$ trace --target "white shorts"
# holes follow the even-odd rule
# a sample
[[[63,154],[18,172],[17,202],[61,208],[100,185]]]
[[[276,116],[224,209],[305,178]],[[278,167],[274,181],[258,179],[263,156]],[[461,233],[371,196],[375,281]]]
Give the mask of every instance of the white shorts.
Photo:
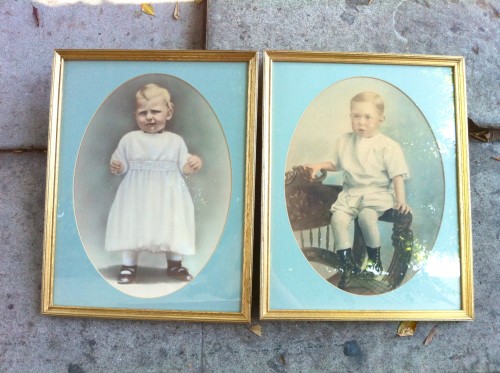
[[[380,216],[387,210],[393,207],[395,203],[395,197],[392,190],[377,190],[371,191],[363,190],[363,191],[352,189],[348,189],[342,191],[338,196],[336,202],[332,205],[331,210],[333,212],[337,210],[342,211],[356,217],[362,209],[369,208],[377,212]]]

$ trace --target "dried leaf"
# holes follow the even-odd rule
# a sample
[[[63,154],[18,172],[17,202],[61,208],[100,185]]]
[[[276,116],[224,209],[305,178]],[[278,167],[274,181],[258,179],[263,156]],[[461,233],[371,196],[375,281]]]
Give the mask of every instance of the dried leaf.
[[[38,9],[38,8],[33,5],[32,6],[32,13],[35,21],[36,27],[40,27],[40,13]]]
[[[417,323],[418,322],[412,321],[404,321],[402,322],[401,322],[398,328],[397,335],[403,337],[409,336],[413,336],[416,329]]]
[[[204,0],[195,0],[196,4],[201,4],[203,1]]]
[[[257,324],[253,326],[250,329],[253,333],[260,337],[262,336],[262,329],[260,324]]]
[[[500,161],[500,156],[498,157],[493,157],[491,158],[497,161]]]
[[[175,6],[173,15],[174,19],[179,20],[180,18],[180,12],[179,5],[179,1],[177,1]]]
[[[484,128],[477,125],[472,119],[468,118],[468,131],[470,136],[480,141],[485,142],[493,142],[500,141],[500,129],[492,128]]]
[[[424,344],[425,346],[429,345],[432,341],[434,337],[437,333],[437,326],[434,326],[430,331],[426,338],[425,337]]]
[[[147,3],[142,3],[141,5],[141,9],[143,13],[153,16],[155,16],[155,11],[152,5],[153,4]]]

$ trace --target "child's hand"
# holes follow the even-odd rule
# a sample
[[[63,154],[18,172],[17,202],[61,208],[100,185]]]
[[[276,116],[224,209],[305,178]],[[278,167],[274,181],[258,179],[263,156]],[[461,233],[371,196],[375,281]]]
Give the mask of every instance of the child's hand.
[[[192,174],[202,168],[202,159],[195,155],[191,155],[187,160],[183,168],[183,173],[186,175]]]
[[[302,166],[310,173],[310,181],[317,180],[318,176],[317,175],[321,170],[322,172],[323,173],[329,171],[337,171],[336,167],[332,164],[334,163],[328,161],[328,162],[317,163],[313,164],[306,164]]]
[[[401,213],[406,214],[411,212],[411,208],[406,204],[405,190],[403,176],[401,175],[397,175],[393,177],[393,182],[395,197],[395,203],[393,209]]]
[[[411,209],[409,205],[408,205],[404,202],[399,202],[397,200],[393,208],[399,212],[403,214],[406,214],[411,212]]]
[[[119,161],[113,160],[115,161],[111,161],[110,168],[110,172],[113,174],[117,175],[123,173],[123,164]]]
[[[310,180],[311,180],[315,179],[316,175],[322,170],[321,165],[315,164],[306,164],[302,166],[309,172],[309,176]]]

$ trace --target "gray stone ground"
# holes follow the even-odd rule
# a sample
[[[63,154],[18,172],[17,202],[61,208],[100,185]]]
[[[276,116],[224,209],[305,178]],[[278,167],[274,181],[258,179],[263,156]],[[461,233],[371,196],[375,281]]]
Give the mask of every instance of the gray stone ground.
[[[51,6],[35,1],[41,16],[41,27],[35,27],[30,1],[0,1],[0,78],[0,103],[3,108],[0,125],[0,372],[151,372],[184,371],[191,372],[287,372],[359,371],[380,372],[500,372],[500,290],[498,285],[500,256],[500,163],[491,158],[500,156],[500,143],[487,144],[471,141],[470,148],[472,214],[473,218],[476,321],[466,323],[420,323],[413,337],[401,338],[394,335],[399,323],[262,322],[263,336],[259,337],[249,331],[249,325],[207,324],[171,322],[120,321],[42,317],[39,313],[46,155],[42,152],[12,153],[13,149],[42,148],[46,147],[52,48],[202,48],[204,39],[203,25],[204,9],[192,3],[181,3],[181,22],[171,19],[174,3],[156,5],[157,18],[141,14],[137,5],[115,5],[105,2],[95,7],[86,4]],[[470,116],[480,124],[500,124],[498,104],[499,81],[498,66],[499,1],[373,1],[368,5],[368,0],[325,1],[220,1],[209,1],[207,37],[209,47],[215,49],[305,49],[466,55]],[[344,356],[343,345],[354,339],[362,351],[356,356]],[[423,340],[434,325],[438,325],[438,333],[430,346],[423,346]]]
[[[500,1],[418,0],[386,1],[372,0],[319,1],[315,0],[264,0],[244,1],[216,0],[209,1],[207,45],[208,49],[243,49],[306,50],[457,55],[466,57],[469,107],[469,116],[475,121],[484,125],[500,126],[498,115],[500,84],[498,72],[500,65],[499,53],[500,41]]]
[[[2,50],[0,54],[0,75],[2,82],[0,101],[1,106],[8,109],[2,110],[0,148],[46,147],[50,92],[52,58],[54,49],[203,49],[204,43],[205,6],[192,3],[184,3],[180,6],[181,17],[177,22],[172,16],[175,7],[171,1],[164,4],[155,4],[156,16],[152,17],[141,12],[140,5],[121,4],[113,5],[101,0],[78,2],[74,1],[46,0],[35,1],[23,0],[0,0],[0,43]],[[39,11],[40,27],[36,27],[32,9],[32,2]],[[59,5],[65,3],[77,3],[72,5]],[[93,6],[87,3],[99,4]]]

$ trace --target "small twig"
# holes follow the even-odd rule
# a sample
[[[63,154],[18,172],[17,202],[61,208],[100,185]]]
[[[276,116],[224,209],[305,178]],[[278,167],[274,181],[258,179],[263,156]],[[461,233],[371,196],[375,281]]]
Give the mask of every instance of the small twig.
[[[430,344],[437,333],[437,326],[434,326],[430,331],[426,338],[425,339],[423,344],[426,346]]]
[[[174,10],[174,11],[173,15],[174,19],[179,20],[180,18],[180,14],[179,1],[177,0],[176,3]]]
[[[36,27],[40,27],[40,13],[38,9],[35,5],[32,4],[32,13],[35,21]]]

